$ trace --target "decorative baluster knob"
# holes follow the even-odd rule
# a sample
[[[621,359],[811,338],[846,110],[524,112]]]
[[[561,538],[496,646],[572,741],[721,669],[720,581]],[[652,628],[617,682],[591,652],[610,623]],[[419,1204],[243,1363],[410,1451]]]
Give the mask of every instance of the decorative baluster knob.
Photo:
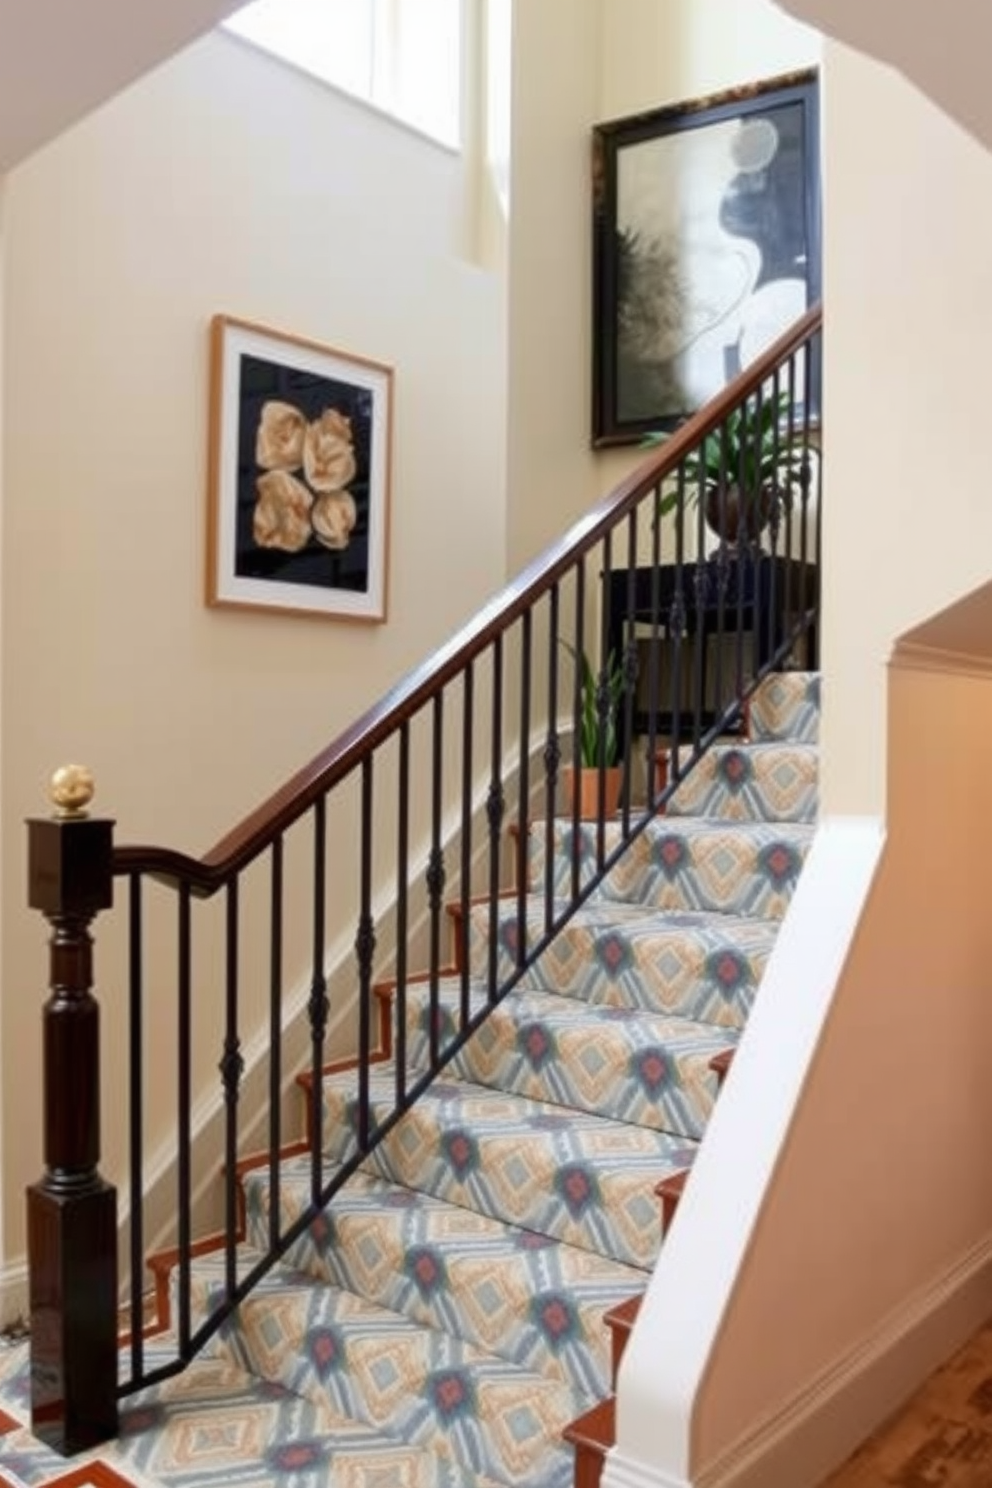
[[[87,808],[95,795],[95,784],[93,774],[85,765],[69,764],[56,769],[50,780],[49,796],[56,809],[54,814],[59,819],[81,819],[88,815]]]

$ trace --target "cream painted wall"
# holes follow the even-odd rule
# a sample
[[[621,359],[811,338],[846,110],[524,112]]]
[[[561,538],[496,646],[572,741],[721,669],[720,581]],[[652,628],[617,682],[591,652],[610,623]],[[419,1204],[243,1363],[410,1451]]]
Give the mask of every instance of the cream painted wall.
[[[992,322],[992,159],[987,151],[901,76],[837,43],[826,46],[827,107],[825,124],[826,172],[825,298],[829,307],[825,351],[826,414],[823,663],[829,682],[824,722],[824,806],[831,811],[880,811],[884,805],[884,669],[895,635],[986,579],[992,565],[992,509],[981,442],[974,437],[988,420],[988,346]],[[894,247],[893,224],[903,224]]]
[[[600,0],[515,0],[513,12],[512,171],[508,269],[509,319],[507,511],[508,570],[511,575],[583,513],[596,493],[588,449],[590,334],[589,130],[596,116],[599,81]]]
[[[39,1014],[45,975],[44,926],[24,910],[24,816],[42,810],[49,769],[74,756],[96,772],[101,809],[119,819],[118,840],[158,840],[199,853],[466,619],[501,582],[505,569],[504,460],[505,319],[501,283],[454,256],[459,220],[459,166],[455,157],[226,36],[212,36],[162,68],[11,174],[5,228],[4,549],[2,683],[5,902],[2,940],[5,1253],[22,1249],[22,1187],[39,1173],[40,1143],[23,1135],[38,1102]],[[391,363],[396,370],[389,623],[372,628],[205,608],[202,599],[208,320],[218,310],[254,319]],[[121,989],[105,983],[105,1020],[111,1052]]]

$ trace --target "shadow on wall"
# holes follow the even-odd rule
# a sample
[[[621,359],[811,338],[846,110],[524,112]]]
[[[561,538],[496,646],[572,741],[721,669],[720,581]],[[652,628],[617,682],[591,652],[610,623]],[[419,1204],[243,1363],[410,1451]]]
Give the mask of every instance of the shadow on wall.
[[[776,0],[780,8],[831,37],[896,68],[988,149],[992,149],[992,94],[988,87],[987,59],[992,49],[992,9],[985,0],[959,0],[952,13],[928,0],[840,0]]]

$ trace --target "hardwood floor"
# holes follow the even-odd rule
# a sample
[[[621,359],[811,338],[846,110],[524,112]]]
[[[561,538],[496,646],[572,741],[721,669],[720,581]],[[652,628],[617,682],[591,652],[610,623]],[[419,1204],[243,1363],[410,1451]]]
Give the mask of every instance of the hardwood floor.
[[[992,1321],[956,1355],[931,1377],[906,1407],[861,1448],[845,1467],[828,1480],[821,1488],[992,1488]]]

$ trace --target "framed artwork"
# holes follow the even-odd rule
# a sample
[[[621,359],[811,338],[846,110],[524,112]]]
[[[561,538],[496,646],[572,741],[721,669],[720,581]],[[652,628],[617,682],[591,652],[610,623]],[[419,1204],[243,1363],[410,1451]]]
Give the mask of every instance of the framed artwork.
[[[216,316],[211,323],[211,387],[207,567],[207,603],[373,622],[386,619],[392,389],[392,370],[387,366],[229,317]]]
[[[821,246],[818,73],[813,69],[594,127],[593,135],[593,399],[592,442],[595,447],[639,441],[647,432],[673,429],[717,393],[821,297]],[[817,417],[820,368],[812,369],[809,388],[796,391]]]

